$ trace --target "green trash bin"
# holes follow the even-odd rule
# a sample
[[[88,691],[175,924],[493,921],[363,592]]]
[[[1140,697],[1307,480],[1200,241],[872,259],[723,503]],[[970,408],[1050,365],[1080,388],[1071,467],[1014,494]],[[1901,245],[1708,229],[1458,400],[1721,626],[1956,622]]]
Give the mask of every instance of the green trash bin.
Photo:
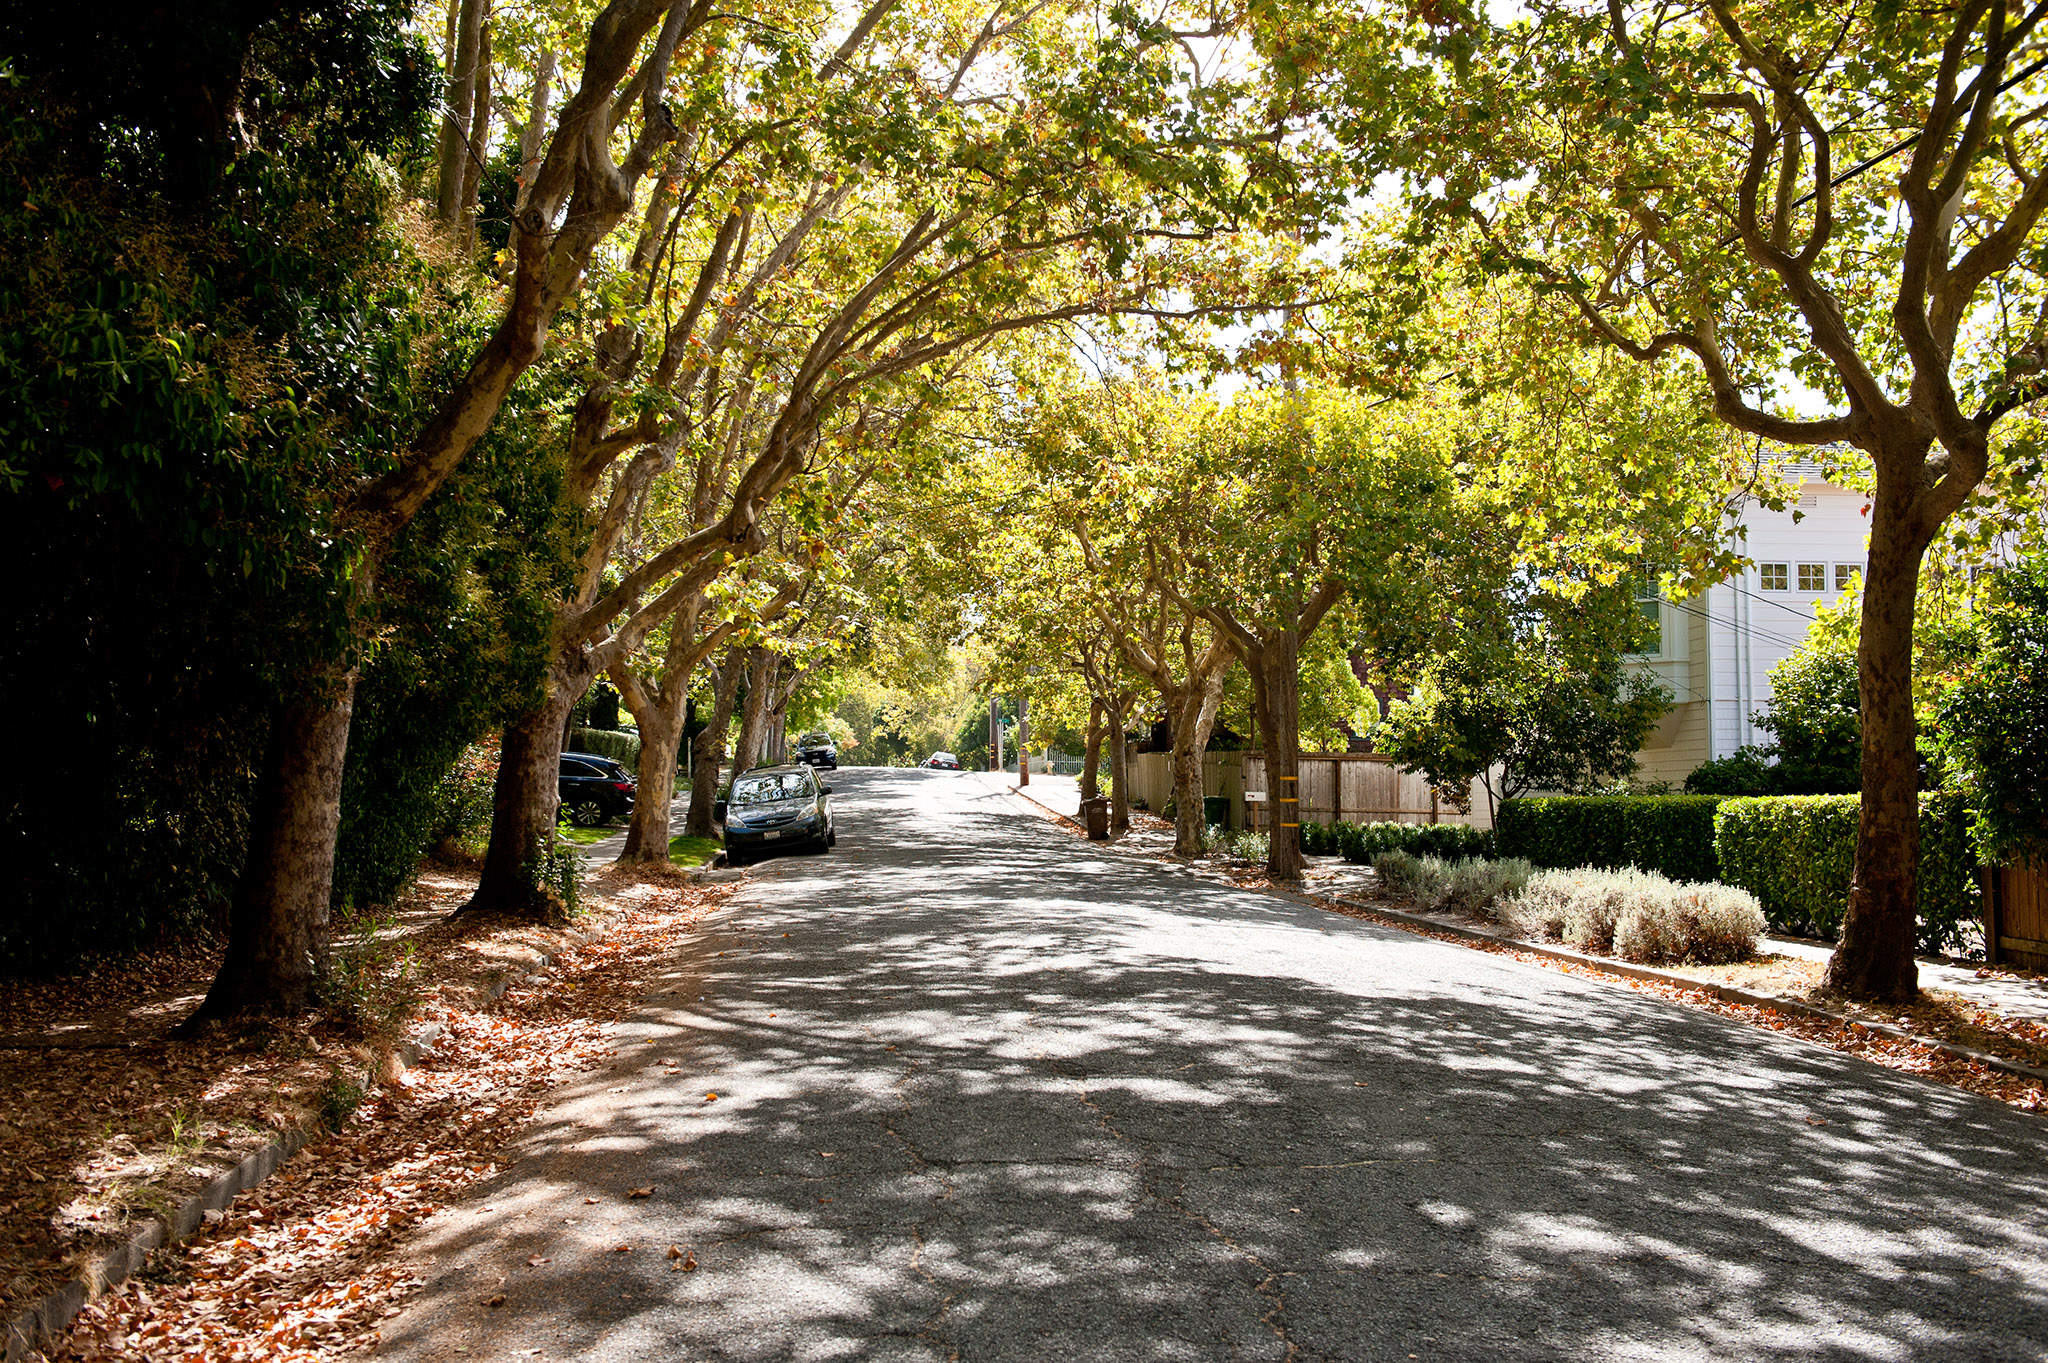
[[[1203,798],[1203,812],[1205,824],[1212,826],[1228,826],[1230,811],[1230,802],[1228,796],[1216,796]]]

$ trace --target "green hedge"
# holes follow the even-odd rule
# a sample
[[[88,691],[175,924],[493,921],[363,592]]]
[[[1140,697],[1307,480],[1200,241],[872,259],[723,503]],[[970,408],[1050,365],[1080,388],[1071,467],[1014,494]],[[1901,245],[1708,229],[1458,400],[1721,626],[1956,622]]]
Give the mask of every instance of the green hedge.
[[[1715,845],[1715,815],[1725,797],[1704,795],[1624,797],[1567,797],[1512,799],[1502,802],[1496,822],[1500,856],[1524,858],[1539,867],[1567,869],[1588,866],[1612,870],[1632,866],[1679,881],[1704,882],[1719,879]]]
[[[565,751],[583,752],[611,758],[637,774],[637,766],[642,744],[637,735],[625,732],[583,728],[571,729],[570,740]]]
[[[1366,865],[1383,853],[1402,852],[1417,856],[1429,855],[1447,859],[1493,856],[1493,834],[1466,825],[1447,823],[1432,824],[1389,822],[1324,824],[1305,821],[1301,827],[1303,851],[1310,855],[1343,855],[1347,861]]]
[[[1755,894],[1774,930],[1833,939],[1845,914],[1854,861],[1861,798],[1857,795],[1734,798],[1724,801],[1715,819],[1715,839],[1722,879]],[[1979,887],[1965,813],[1952,797],[1922,794],[1920,817],[1921,850],[1918,883],[1918,946],[1923,951],[1957,953],[1966,946],[1965,931],[1979,916]]]

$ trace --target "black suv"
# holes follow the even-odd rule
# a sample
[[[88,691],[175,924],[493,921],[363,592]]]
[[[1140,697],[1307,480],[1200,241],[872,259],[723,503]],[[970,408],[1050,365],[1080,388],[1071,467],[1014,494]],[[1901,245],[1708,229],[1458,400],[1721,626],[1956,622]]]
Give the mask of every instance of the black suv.
[[[831,738],[823,732],[810,732],[804,734],[797,740],[793,760],[819,769],[836,770],[838,764],[836,746]]]
[[[595,827],[618,815],[631,813],[637,784],[631,774],[615,760],[595,754],[566,752],[560,758],[559,791],[561,812],[579,827]]]

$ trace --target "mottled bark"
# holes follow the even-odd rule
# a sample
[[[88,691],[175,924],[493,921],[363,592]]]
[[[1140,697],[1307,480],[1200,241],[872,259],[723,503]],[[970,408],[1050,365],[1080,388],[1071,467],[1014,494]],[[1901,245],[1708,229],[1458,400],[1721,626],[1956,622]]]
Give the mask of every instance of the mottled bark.
[[[592,673],[558,666],[544,703],[507,724],[502,737],[500,767],[494,784],[493,815],[489,846],[477,891],[460,913],[503,912],[546,917],[555,911],[539,880],[540,864],[555,842],[563,727],[570,709],[592,681]]]
[[[1119,835],[1128,833],[1131,827],[1128,775],[1128,744],[1124,730],[1125,703],[1120,699],[1111,716],[1110,748],[1111,808],[1111,833]]]
[[[1097,798],[1098,791],[1097,767],[1100,759],[1104,726],[1104,704],[1100,698],[1091,697],[1090,711],[1085,735],[1083,768],[1080,780],[1080,794],[1083,801]]]
[[[1305,865],[1301,854],[1299,783],[1299,634],[1291,629],[1271,630],[1257,650],[1253,667],[1255,727],[1265,735],[1265,771],[1273,816],[1267,865],[1270,876],[1279,880],[1298,880]]]
[[[437,218],[446,226],[456,227],[460,214],[469,153],[468,138],[472,123],[478,54],[481,44],[486,0],[461,0],[454,47],[454,60],[450,66],[439,126]]]
[[[1846,917],[1826,978],[1829,987],[1857,997],[1895,1001],[1911,1000],[1917,993],[1916,933],[1919,842],[1917,728],[1912,706],[1911,664],[1918,578],[1929,535],[1913,516],[1908,497],[1885,497],[1883,485],[1874,504],[1870,551],[1862,599],[1858,661],[1863,760],[1857,848]]]
[[[1203,760],[1222,696],[1225,667],[1219,666],[1199,672],[1168,701],[1173,743],[1171,760],[1174,783],[1176,856],[1198,856],[1203,850],[1205,826],[1203,816]]]
[[[477,244],[477,215],[483,174],[488,153],[493,108],[493,89],[492,27],[487,20],[481,31],[476,61],[476,73],[473,85],[472,112],[467,132],[467,153],[464,157],[459,238],[466,250],[474,252]]]
[[[231,902],[227,954],[204,1002],[191,1021],[250,1014],[288,1016],[311,1008],[327,971],[332,879],[356,673],[338,675],[323,671],[273,715],[254,801],[248,856]]]
[[[728,651],[723,662],[713,673],[713,703],[705,726],[693,740],[691,797],[686,816],[686,835],[709,839],[718,835],[712,815],[714,802],[717,798],[725,755],[724,742],[731,720],[740,681],[746,666],[745,649],[736,646]]]
[[[747,693],[742,707],[740,732],[733,756],[733,771],[736,776],[757,766],[766,731],[779,656],[763,646],[749,649],[746,676]]]

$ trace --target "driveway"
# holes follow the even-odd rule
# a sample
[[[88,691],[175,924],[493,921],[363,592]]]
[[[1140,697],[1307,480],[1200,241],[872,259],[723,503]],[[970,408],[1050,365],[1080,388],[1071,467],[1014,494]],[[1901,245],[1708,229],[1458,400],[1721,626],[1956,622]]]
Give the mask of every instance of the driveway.
[[[2039,1119],[1814,1047],[1630,992],[1205,882],[1078,841],[971,775],[845,770],[837,773],[839,849],[763,865],[620,1032],[619,1059],[545,1112],[515,1166],[425,1231],[426,1288],[385,1330],[385,1357],[766,1360],[2042,1359],[2048,1353],[2048,1128]]]

